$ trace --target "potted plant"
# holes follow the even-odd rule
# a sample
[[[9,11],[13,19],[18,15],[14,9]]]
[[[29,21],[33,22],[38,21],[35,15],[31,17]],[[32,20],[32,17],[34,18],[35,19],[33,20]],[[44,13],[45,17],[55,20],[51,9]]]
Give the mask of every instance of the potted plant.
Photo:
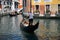
[[[50,10],[47,9],[46,12],[46,16],[50,16]]]
[[[46,10],[46,13],[49,14],[50,10]]]

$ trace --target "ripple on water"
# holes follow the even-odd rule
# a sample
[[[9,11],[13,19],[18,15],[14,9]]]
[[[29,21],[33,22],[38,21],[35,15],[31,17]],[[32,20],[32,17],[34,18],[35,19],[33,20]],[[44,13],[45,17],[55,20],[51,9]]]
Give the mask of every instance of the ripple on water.
[[[0,40],[24,40],[23,36],[21,35],[14,34],[10,34],[8,35],[0,35]]]

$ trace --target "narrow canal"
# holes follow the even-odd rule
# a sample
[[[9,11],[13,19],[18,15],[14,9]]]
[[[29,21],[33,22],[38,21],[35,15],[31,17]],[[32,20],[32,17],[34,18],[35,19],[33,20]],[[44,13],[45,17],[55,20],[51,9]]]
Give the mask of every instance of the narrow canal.
[[[25,33],[27,34],[22,33],[22,32],[20,28],[20,24],[21,20],[20,15],[14,17],[6,16],[0,18],[0,40],[36,40],[34,39],[39,40],[60,40],[59,37],[60,39],[60,20],[59,19],[34,19],[34,23],[35,23],[39,20],[39,26],[37,30],[35,30],[35,34],[31,34]],[[25,35],[28,35],[26,38]],[[31,36],[32,35],[34,36]]]

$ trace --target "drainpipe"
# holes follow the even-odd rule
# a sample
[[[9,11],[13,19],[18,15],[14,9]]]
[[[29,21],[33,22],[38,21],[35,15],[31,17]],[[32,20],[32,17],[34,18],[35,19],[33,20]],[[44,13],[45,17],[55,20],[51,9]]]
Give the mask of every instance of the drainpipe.
[[[32,4],[31,6],[32,1],[31,3],[32,0],[30,0],[30,11],[31,13]]]

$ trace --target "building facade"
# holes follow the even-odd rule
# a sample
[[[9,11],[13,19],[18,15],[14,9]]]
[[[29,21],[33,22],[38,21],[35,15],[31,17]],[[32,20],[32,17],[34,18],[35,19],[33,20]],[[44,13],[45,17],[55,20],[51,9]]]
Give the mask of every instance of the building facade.
[[[32,0],[32,4],[33,8],[32,6],[33,10],[34,11],[38,10],[40,13],[40,17],[41,15],[44,16],[44,14],[50,14],[51,16],[55,16],[56,13],[57,15],[58,9],[58,1],[56,0]]]
[[[23,8],[23,0],[17,0],[19,1],[18,8],[21,9]]]
[[[0,0],[0,11],[1,9],[3,13],[5,9],[9,10],[8,9],[11,11],[13,11],[18,10],[19,2],[20,4],[19,0]],[[8,6],[9,6],[9,8],[5,8]]]
[[[6,7],[7,6],[11,6],[12,2],[12,0],[0,0],[0,7],[2,10],[2,6]]]
[[[33,11],[34,14],[35,12],[39,12],[39,14],[40,16],[44,16],[45,14],[50,14],[50,16],[56,16],[56,14],[60,14],[60,0],[29,0],[30,1],[26,0],[26,7],[25,7],[26,9],[25,9],[27,13],[28,11],[30,11],[31,8],[31,11]],[[30,2],[31,2],[31,3]],[[30,4],[31,4],[31,5]]]
[[[11,9],[13,11],[17,11],[18,9],[19,0],[12,0],[12,4]]]
[[[1,1],[0,2],[0,10],[2,8]]]
[[[0,9],[1,13],[4,13],[11,9],[12,1],[13,0],[0,0]]]
[[[23,6],[24,12],[29,12],[30,10],[30,0],[23,0]]]

